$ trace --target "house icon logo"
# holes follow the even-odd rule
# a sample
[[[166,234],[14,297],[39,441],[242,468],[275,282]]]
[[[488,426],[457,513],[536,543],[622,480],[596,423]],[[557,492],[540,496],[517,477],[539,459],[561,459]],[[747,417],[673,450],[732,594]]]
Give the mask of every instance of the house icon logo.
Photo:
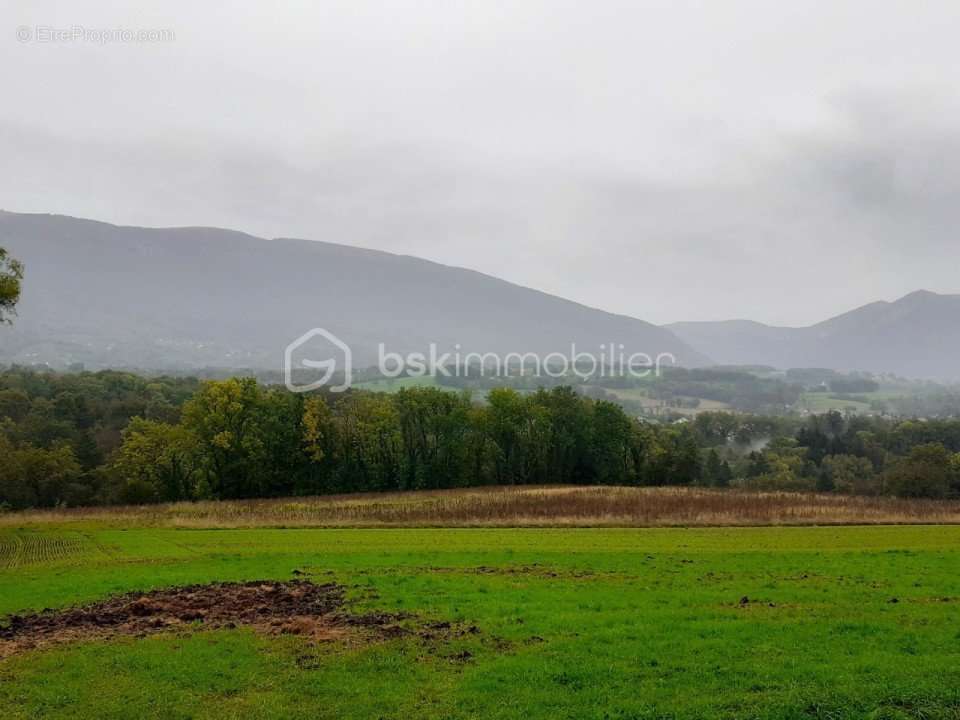
[[[338,370],[342,371],[342,382],[329,386],[330,392],[342,392],[350,388],[352,381],[352,353],[350,347],[336,335],[322,328],[313,328],[287,345],[284,354],[284,384],[290,391],[299,393],[313,391],[329,384]],[[315,370],[317,375],[310,373],[295,373],[295,370]]]

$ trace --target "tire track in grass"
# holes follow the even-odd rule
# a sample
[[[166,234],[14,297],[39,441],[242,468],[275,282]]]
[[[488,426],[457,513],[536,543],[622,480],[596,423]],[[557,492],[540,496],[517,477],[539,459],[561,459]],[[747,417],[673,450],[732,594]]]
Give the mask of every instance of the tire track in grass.
[[[83,536],[77,533],[65,534],[55,534],[31,532],[15,532],[0,536],[0,569],[11,570],[27,565],[52,563],[67,561],[71,562],[78,561],[89,554],[90,547]]]
[[[16,567],[18,564],[18,559],[21,553],[23,544],[23,540],[19,533],[10,533],[0,537],[0,568],[5,569]]]

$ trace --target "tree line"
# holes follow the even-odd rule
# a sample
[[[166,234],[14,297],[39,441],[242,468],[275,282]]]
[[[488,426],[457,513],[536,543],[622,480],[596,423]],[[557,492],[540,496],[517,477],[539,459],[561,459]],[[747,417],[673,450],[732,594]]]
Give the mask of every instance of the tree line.
[[[211,381],[171,377],[146,377],[117,371],[64,373],[14,368],[0,373],[0,508],[22,508],[207,499],[223,499],[523,484],[699,485],[932,497],[960,495],[960,420],[908,421],[828,414],[807,419],[722,412],[702,413],[688,423],[662,424],[638,420],[613,402],[587,396],[566,385],[526,392],[496,387],[478,401],[472,394],[433,387],[408,388],[394,394],[355,390],[340,394],[296,394],[246,378]]]
[[[934,498],[960,497],[960,419],[898,419],[876,416],[846,415],[833,411],[804,419],[772,418],[770,425],[757,433],[757,418],[719,413],[703,413],[695,419],[696,433],[700,441],[716,449],[723,439],[743,434],[745,443],[750,438],[765,438],[762,447],[735,454],[734,469],[739,485],[756,489],[835,492],[850,494]]]
[[[299,395],[246,378],[202,382],[176,378],[146,378],[119,372],[62,374],[15,369],[0,375],[0,500],[8,508],[105,503],[132,503],[194,499],[224,499],[349,492],[442,488],[496,484],[689,484],[700,479],[700,450],[690,428],[652,425],[633,420],[617,405],[584,397],[567,386],[525,394],[506,388],[491,390],[481,403],[469,395],[435,388],[409,388],[393,394],[354,390],[346,393]]]
[[[222,499],[311,494],[448,488],[487,485],[540,484],[651,484],[695,482],[699,467],[699,449],[689,429],[657,428],[634,422],[612,403],[589,400],[565,386],[524,395],[507,388],[492,390],[483,403],[475,403],[469,394],[428,387],[404,389],[395,394],[358,391],[335,395],[300,396],[275,388],[264,388],[248,378],[205,383],[183,407],[179,423],[133,420],[110,466],[120,484],[119,499],[126,502],[210,498]]]

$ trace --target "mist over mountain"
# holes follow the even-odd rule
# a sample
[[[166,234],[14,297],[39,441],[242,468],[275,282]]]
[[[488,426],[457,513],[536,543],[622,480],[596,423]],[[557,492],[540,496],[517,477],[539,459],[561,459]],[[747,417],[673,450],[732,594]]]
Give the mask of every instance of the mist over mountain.
[[[890,373],[913,378],[949,380],[960,380],[960,296],[917,291],[894,302],[874,302],[811,326],[796,328],[770,326],[746,320],[711,322],[678,322],[666,326],[683,340],[721,364],[765,364],[781,368],[812,367]]]
[[[47,363],[60,367],[79,362],[89,367],[128,367],[170,369],[206,367],[280,369],[285,346],[313,327],[327,328],[351,346],[357,367],[375,364],[379,342],[395,353],[426,352],[431,342],[443,350],[488,353],[570,353],[571,342],[581,351],[599,353],[601,344],[624,344],[625,352],[672,353],[683,366],[703,365],[709,361],[663,328],[629,317],[608,313],[475,272],[415,258],[325,242],[294,239],[268,240],[229,230],[195,227],[160,229],[118,226],[65,216],[0,212],[0,244],[25,263],[27,273],[14,327],[0,328],[0,362]]]

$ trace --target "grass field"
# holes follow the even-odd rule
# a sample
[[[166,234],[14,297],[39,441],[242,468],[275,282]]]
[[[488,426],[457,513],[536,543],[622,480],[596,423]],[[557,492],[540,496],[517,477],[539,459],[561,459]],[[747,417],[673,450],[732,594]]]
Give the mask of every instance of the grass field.
[[[92,519],[64,520],[0,527],[0,615],[90,603],[121,592],[215,581],[305,578],[343,584],[351,613],[397,613],[400,626],[470,628],[470,632],[410,633],[375,639],[348,636],[320,641],[294,635],[272,635],[245,626],[209,631],[199,621],[146,637],[82,640],[13,654],[0,661],[0,713],[5,718],[62,717],[515,718],[960,718],[960,526],[718,528],[209,529],[117,527]]]
[[[840,411],[849,411],[859,413],[864,413],[870,410],[869,404],[855,400],[837,398],[831,392],[805,392],[799,402],[799,407],[811,413],[820,414],[835,410]],[[880,393],[864,394],[865,397],[880,399]]]
[[[802,395],[798,404],[800,408],[816,414],[824,413],[833,410],[866,413],[872,412],[871,402],[888,403],[898,399],[910,397],[910,393],[905,390],[882,390],[866,393],[855,393],[854,397],[870,401],[868,402],[843,397],[830,392],[807,392]]]
[[[696,408],[676,407],[669,405],[664,405],[662,401],[650,397],[648,390],[638,387],[632,388],[605,388],[610,393],[621,400],[631,401],[640,403],[646,410],[669,410],[670,412],[684,415],[695,416],[699,413],[730,410],[730,405],[723,402],[698,397],[699,404]]]

